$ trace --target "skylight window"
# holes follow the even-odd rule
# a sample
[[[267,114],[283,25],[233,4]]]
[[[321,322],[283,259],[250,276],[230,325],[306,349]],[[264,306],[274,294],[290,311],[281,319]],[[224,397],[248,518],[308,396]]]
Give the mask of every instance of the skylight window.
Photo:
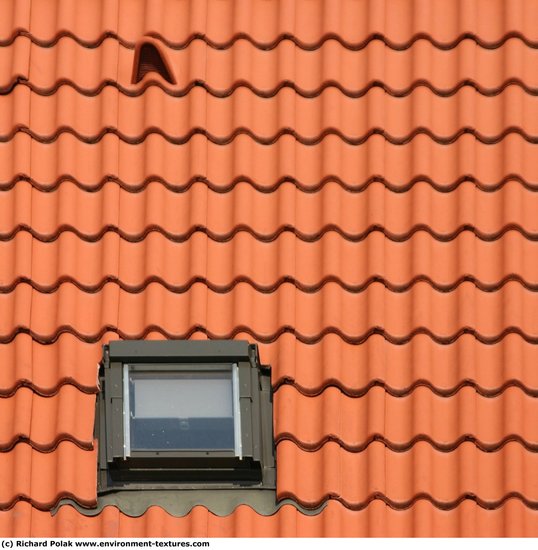
[[[232,341],[124,341],[105,345],[100,375],[101,390],[97,404],[96,432],[100,445],[99,468],[99,489],[106,492],[112,489],[177,488],[188,486],[219,488],[244,487],[272,488],[275,480],[274,447],[272,429],[272,399],[269,370],[259,363],[257,347],[244,342]]]
[[[166,365],[167,369],[153,370],[152,365],[124,365],[124,419],[125,423],[124,432],[129,436],[125,438],[125,456],[131,456],[131,452],[150,450],[158,451],[176,450],[233,451],[237,457],[241,455],[241,432],[238,388],[234,392],[234,382],[238,377],[238,365],[232,364],[228,366],[214,365]]]

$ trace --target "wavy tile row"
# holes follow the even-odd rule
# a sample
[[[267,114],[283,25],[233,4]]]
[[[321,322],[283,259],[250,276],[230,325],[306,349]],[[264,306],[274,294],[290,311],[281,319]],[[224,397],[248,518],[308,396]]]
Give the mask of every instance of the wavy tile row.
[[[517,38],[510,39],[496,49],[484,49],[471,40],[464,40],[453,50],[440,50],[427,41],[416,42],[407,50],[399,51],[388,49],[382,41],[370,42],[364,49],[355,51],[345,48],[337,42],[329,41],[312,51],[305,50],[288,41],[281,42],[272,50],[263,50],[246,41],[239,41],[224,50],[212,48],[202,41],[194,41],[185,49],[162,48],[177,84],[172,85],[152,75],[145,77],[144,84],[131,84],[135,53],[112,38],[106,38],[98,48],[85,48],[70,38],[62,38],[52,47],[41,47],[31,42],[30,36],[19,36],[12,44],[0,49],[0,90],[4,93],[11,90],[17,80],[24,80],[31,89],[40,94],[49,94],[65,83],[88,95],[97,95],[105,85],[112,85],[125,94],[140,95],[147,84],[154,80],[171,95],[185,96],[192,87],[201,83],[214,96],[228,96],[237,87],[249,87],[262,97],[275,95],[284,83],[306,97],[317,96],[327,87],[336,87],[351,98],[365,95],[375,82],[392,95],[407,95],[417,86],[428,85],[437,95],[453,95],[464,85],[471,84],[485,95],[501,93],[508,83],[516,83],[530,93],[538,94],[538,73],[535,68],[538,61],[538,48],[531,48]]]
[[[533,420],[538,412],[538,399],[525,394],[520,388],[510,387],[497,397],[479,396],[473,388],[467,387],[461,389],[452,397],[442,397],[434,394],[429,388],[419,387],[405,397],[389,395],[382,387],[373,387],[361,398],[346,396],[337,388],[329,387],[316,397],[304,396],[291,386],[285,384],[276,391],[274,399],[275,437],[277,441],[291,440],[306,451],[318,451],[329,441],[334,441],[347,451],[367,453],[374,441],[380,441],[393,451],[407,451],[424,440],[440,451],[452,452],[466,441],[473,442],[480,450],[494,451],[511,441],[519,441],[527,450],[538,451],[538,428]]]
[[[117,134],[122,141],[135,144],[143,141],[149,135],[158,133],[171,143],[186,143],[194,134],[204,134],[215,144],[227,144],[243,133],[262,144],[273,144],[287,134],[306,145],[319,143],[329,135],[336,135],[347,143],[358,145],[366,141],[372,134],[380,134],[391,144],[405,144],[421,133],[442,144],[451,144],[467,132],[483,143],[496,143],[511,133],[520,133],[527,141],[536,142],[538,133],[538,96],[526,94],[521,87],[510,86],[497,96],[483,96],[471,87],[462,88],[453,96],[441,97],[424,87],[415,89],[409,96],[402,98],[392,97],[379,88],[372,88],[361,101],[347,97],[335,88],[328,88],[315,98],[304,98],[287,89],[281,90],[275,97],[268,99],[259,97],[246,88],[241,88],[226,98],[216,98],[201,87],[195,87],[185,97],[173,97],[157,86],[150,87],[141,97],[126,96],[113,87],[106,87],[98,96],[90,97],[81,94],[71,87],[62,85],[54,95],[39,95],[25,86],[16,86],[10,94],[0,96],[0,142],[8,141],[18,131],[30,134],[37,141],[49,143],[56,140],[64,133],[71,133],[84,142],[96,143],[107,133]]]
[[[106,330],[115,330],[123,338],[140,338],[157,329],[169,338],[186,338],[198,330],[204,330],[210,337],[226,339],[246,331],[262,341],[271,342],[284,332],[294,333],[299,340],[309,343],[319,341],[326,333],[336,333],[350,343],[362,343],[375,333],[381,334],[391,342],[401,344],[408,342],[417,334],[425,334],[442,344],[448,344],[468,332],[484,343],[496,343],[510,333],[519,334],[530,343],[538,343],[538,293],[530,291],[517,282],[509,281],[497,292],[484,292],[468,281],[449,293],[435,291],[428,283],[418,282],[408,291],[397,293],[387,290],[382,283],[372,283],[363,293],[349,293],[336,283],[327,283],[319,293],[300,292],[292,283],[284,283],[274,293],[260,293],[247,283],[239,283],[228,293],[215,293],[202,283],[193,284],[188,293],[173,293],[158,283],[151,283],[140,293],[125,292],[115,283],[107,283],[100,292],[85,293],[71,283],[65,283],[54,293],[39,293],[26,283],[20,283],[10,294],[0,294],[0,308],[4,313],[0,322],[0,339],[3,344],[11,341],[19,331],[28,332],[42,342],[54,341],[61,332],[69,331],[88,341],[98,342]]]
[[[84,450],[69,441],[62,441],[52,452],[42,452],[25,443],[16,444],[10,452],[0,452],[0,464],[4,473],[3,481],[0,485],[0,510],[11,508],[19,500],[30,501],[37,509],[48,510],[63,498],[72,498],[85,507],[96,506],[97,468],[97,450]]]
[[[71,385],[64,385],[54,397],[41,397],[28,388],[21,388],[10,398],[0,398],[0,452],[11,451],[16,444],[26,442],[39,451],[47,452],[53,450],[62,440],[72,440],[82,448],[93,449],[93,437],[95,402],[95,395],[83,393]]]
[[[182,47],[194,36],[202,36],[216,47],[225,47],[237,37],[247,36],[260,47],[270,47],[281,38],[292,36],[303,48],[317,47],[324,37],[336,37],[349,47],[359,47],[372,36],[383,35],[391,47],[406,47],[414,37],[432,40],[442,47],[450,47],[463,36],[472,35],[487,48],[498,42],[507,34],[521,34],[531,40],[537,40],[535,6],[534,0],[510,0],[507,4],[501,0],[475,0],[462,3],[445,0],[433,3],[422,0],[415,0],[409,4],[396,1],[354,0],[292,0],[283,4],[275,1],[243,0],[238,2],[213,0],[164,0],[156,3],[143,0],[109,0],[76,2],[72,0],[59,6],[52,6],[45,0],[3,0],[4,17],[0,29],[0,40],[6,43],[16,30],[30,30],[44,44],[51,44],[58,36],[70,32],[82,42],[93,46],[107,33],[116,32],[129,45],[145,34],[157,34],[174,47]],[[131,13],[129,18],[119,18],[118,13]]]
[[[277,447],[277,461],[287,466],[280,469],[277,481],[277,498],[291,497],[307,507],[314,507],[328,499],[336,499],[353,509],[363,509],[374,499],[379,498],[395,508],[407,508],[418,500],[426,499],[442,509],[453,509],[465,499],[469,499],[486,508],[497,508],[512,496],[521,499],[528,507],[537,508],[536,500],[538,488],[538,453],[529,452],[518,442],[510,442],[497,452],[482,452],[471,442],[464,442],[456,450],[447,453],[436,450],[427,442],[418,441],[409,451],[395,452],[387,448],[383,442],[373,441],[363,452],[355,453],[347,451],[335,442],[328,442],[318,452],[305,452],[291,441],[282,441]]]
[[[465,537],[538,536],[538,511],[526,507],[520,500],[513,498],[494,510],[486,510],[470,500],[464,501],[452,510],[441,510],[426,501],[418,501],[406,510],[395,510],[379,500],[372,501],[364,510],[352,511],[336,501],[329,501],[324,509],[317,515],[304,515],[291,505],[284,505],[273,516],[260,516],[247,506],[239,506],[234,513],[224,517],[217,516],[200,506],[195,507],[188,516],[174,517],[157,507],[150,508],[143,516],[135,518],[122,514],[117,508],[110,506],[94,517],[84,516],[71,507],[61,507],[55,515],[37,510],[28,503],[19,501],[10,511],[0,512],[0,531],[8,536],[59,537],[227,537],[339,537],[396,536],[400,537],[423,536]]]
[[[336,238],[349,248],[352,240],[358,251],[370,248],[370,242],[389,250],[404,249],[407,244],[395,241],[426,241],[433,247],[441,247],[450,255],[472,234],[482,241],[499,241],[488,244],[490,248],[499,247],[502,242],[523,238],[538,240],[538,194],[511,180],[495,192],[484,192],[467,180],[450,193],[437,191],[425,182],[416,183],[410,191],[401,194],[388,190],[379,182],[372,183],[361,193],[348,192],[333,180],[316,193],[303,192],[290,183],[284,183],[271,194],[257,190],[245,182],[238,183],[232,191],[225,193],[209,189],[205,183],[197,182],[184,192],[174,192],[155,180],[139,193],[130,192],[115,182],[108,182],[98,191],[84,191],[70,181],[65,181],[54,191],[42,191],[21,180],[12,188],[0,194],[0,241],[11,240],[21,228],[41,241],[57,241],[64,232],[74,233],[86,241],[98,241],[108,232],[116,232],[126,241],[142,241],[151,233],[161,233],[168,241],[185,242],[197,233],[206,233],[212,241],[237,241],[243,232],[254,247],[257,241],[289,242],[305,248],[299,241],[316,241],[313,251],[327,239],[334,243]],[[448,252],[449,245],[437,241],[452,241],[453,252]],[[475,245],[485,251],[488,247],[484,242]]]
[[[262,362],[272,365],[272,380],[275,388],[285,384],[293,384],[305,395],[317,395],[329,386],[335,386],[349,396],[362,396],[375,386],[383,387],[390,395],[405,396],[418,387],[426,387],[436,394],[446,396],[454,395],[461,387],[470,387],[483,396],[497,396],[508,387],[515,386],[534,397],[538,397],[538,373],[534,366],[538,360],[538,347],[527,342],[520,335],[510,334],[495,344],[483,344],[470,335],[463,335],[453,343],[444,345],[435,342],[428,336],[419,334],[406,344],[394,345],[379,335],[373,335],[360,346],[347,343],[335,334],[327,334],[318,343],[306,344],[299,341],[293,334],[284,333],[273,343],[259,343]],[[54,344],[43,345],[24,333],[20,333],[8,344],[0,346],[0,395],[13,395],[17,388],[26,386],[43,395],[55,395],[63,384],[71,384],[88,393],[97,392],[97,365],[102,355],[101,344],[118,338],[117,334],[108,331],[98,343],[87,343],[68,333],[62,333]],[[235,338],[257,341],[247,333],[239,332]],[[151,332],[146,336],[150,339],[163,339],[160,332]],[[205,334],[196,331],[192,338],[205,339]]]
[[[429,442],[419,441],[407,451],[395,452],[387,448],[383,442],[374,441],[362,452],[349,452],[335,442],[327,442],[316,452],[305,451],[291,441],[281,441],[277,446],[277,462],[286,466],[280,468],[277,480],[277,499],[291,498],[306,507],[316,508],[327,500],[336,499],[351,509],[365,509],[372,500],[379,499],[395,508],[407,509],[417,501],[426,500],[443,509],[453,509],[466,499],[475,501],[479,506],[489,509],[499,508],[511,498],[516,498],[532,509],[538,508],[538,453],[529,452],[518,442],[509,442],[496,452],[483,452],[472,442],[464,442],[452,452],[437,451]],[[52,452],[42,453],[25,443],[17,444],[9,453],[0,453],[0,465],[7,479],[0,487],[0,508],[9,509],[20,500],[30,501],[37,509],[51,509],[62,497],[73,498],[84,507],[91,507],[96,505],[96,451],[83,450],[70,441],[63,441]]]
[[[284,385],[274,393],[274,432],[277,443],[287,440],[292,441],[305,451],[317,451],[330,441],[334,441],[349,452],[366,452],[373,441],[380,441],[393,451],[408,451],[421,441],[426,441],[439,451],[452,452],[467,441],[473,442],[481,451],[497,451],[512,441],[517,441],[530,451],[538,451],[538,428],[534,420],[538,412],[538,400],[516,387],[510,387],[497,397],[479,396],[473,388],[464,387],[451,397],[441,397],[425,387],[419,387],[405,397],[394,397],[380,387],[373,387],[361,398],[346,396],[337,388],[329,387],[316,397],[305,396],[292,386]],[[70,440],[83,449],[92,449],[95,395],[83,393],[71,385],[64,385],[55,396],[42,397],[28,388],[19,388],[12,397],[0,398],[0,451],[10,451],[17,443],[26,442],[39,451],[52,451],[64,440]]]
[[[483,291],[497,291],[512,281],[519,282],[528,290],[538,291],[538,265],[533,260],[538,252],[538,242],[527,239],[517,230],[508,231],[500,239],[490,242],[481,240],[471,231],[463,232],[450,242],[440,242],[425,232],[417,232],[403,242],[390,241],[379,231],[372,232],[361,242],[352,242],[331,230],[314,242],[305,242],[290,232],[281,233],[274,241],[262,242],[246,231],[239,231],[231,240],[217,241],[198,230],[185,241],[174,242],[155,229],[141,240],[125,240],[108,228],[106,233],[96,242],[83,241],[71,230],[62,231],[53,242],[42,242],[42,233],[35,239],[27,230],[16,233],[11,240],[0,242],[0,293],[11,293],[19,282],[26,282],[39,292],[56,292],[63,283],[70,282],[86,292],[98,292],[108,283],[118,283],[124,291],[140,293],[155,281],[173,293],[186,293],[196,283],[205,283],[212,292],[231,292],[238,284],[246,283],[261,292],[273,292],[286,283],[292,283],[302,292],[318,292],[329,283],[335,283],[350,293],[365,292],[371,284],[381,283],[391,292],[406,292],[420,282],[427,282],[435,291],[452,292],[466,282],[470,282]]]
[[[315,190],[330,180],[356,191],[362,190],[374,181],[384,182],[396,191],[405,191],[422,179],[430,182],[442,191],[449,191],[466,180],[475,181],[487,189],[501,187],[510,180],[518,180],[535,191],[538,187],[537,145],[528,142],[519,134],[510,134],[499,144],[485,145],[470,135],[464,135],[452,145],[441,145],[421,134],[406,145],[391,145],[382,136],[374,135],[364,145],[350,146],[336,136],[327,136],[320,144],[307,146],[299,143],[291,136],[283,136],[274,146],[265,146],[244,135],[239,135],[230,145],[216,145],[200,135],[193,136],[185,145],[173,145],[158,135],[151,135],[140,145],[131,145],[110,134],[95,144],[86,144],[70,134],[63,134],[52,144],[43,144],[22,133],[17,133],[11,141],[0,144],[0,189],[8,188],[21,179],[29,179],[39,188],[57,187],[60,181],[68,179],[90,189],[99,188],[109,179],[118,180],[130,190],[138,190],[154,179],[177,190],[184,190],[197,180],[207,182],[217,190],[224,192],[240,181],[246,181],[258,189],[269,192],[288,179],[307,191]]]

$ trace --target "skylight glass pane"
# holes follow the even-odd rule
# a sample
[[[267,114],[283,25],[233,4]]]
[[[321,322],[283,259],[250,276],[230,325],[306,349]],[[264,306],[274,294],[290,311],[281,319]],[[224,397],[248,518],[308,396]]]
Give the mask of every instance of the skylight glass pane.
[[[234,400],[231,367],[229,370],[192,372],[143,372],[131,371],[129,375],[130,437],[130,449],[134,451],[155,450],[235,450],[234,420]]]
[[[231,417],[233,413],[231,387],[230,383],[231,377],[218,379],[212,378],[203,379],[197,378],[178,377],[166,379],[134,379],[134,390],[135,416],[143,418],[178,418]]]

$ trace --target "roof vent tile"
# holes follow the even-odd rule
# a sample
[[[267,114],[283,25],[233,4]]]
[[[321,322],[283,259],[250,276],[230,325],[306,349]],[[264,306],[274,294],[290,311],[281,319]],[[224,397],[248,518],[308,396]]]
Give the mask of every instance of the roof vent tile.
[[[154,72],[158,73],[164,80],[171,84],[176,83],[168,64],[164,56],[159,49],[154,43],[145,41],[138,45],[136,49],[133,70],[132,83],[136,84],[142,80],[147,73]]]

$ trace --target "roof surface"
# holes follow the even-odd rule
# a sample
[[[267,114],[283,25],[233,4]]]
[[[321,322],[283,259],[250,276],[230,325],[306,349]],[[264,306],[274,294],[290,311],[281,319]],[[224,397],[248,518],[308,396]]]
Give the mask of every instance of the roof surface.
[[[0,46],[0,536],[195,536],[538,535],[538,0],[0,0]],[[111,505],[93,518],[65,505],[54,515],[49,511],[66,495],[86,507],[96,503],[96,448],[92,440],[97,371],[102,344],[117,338],[209,338],[241,338],[259,343],[262,362],[272,364],[278,497],[321,512],[308,516],[289,503],[267,518],[242,505],[223,518],[200,506],[177,518],[154,506],[140,517],[130,517]],[[174,76],[174,85],[152,72],[132,85],[135,46],[145,40],[155,44]]]

